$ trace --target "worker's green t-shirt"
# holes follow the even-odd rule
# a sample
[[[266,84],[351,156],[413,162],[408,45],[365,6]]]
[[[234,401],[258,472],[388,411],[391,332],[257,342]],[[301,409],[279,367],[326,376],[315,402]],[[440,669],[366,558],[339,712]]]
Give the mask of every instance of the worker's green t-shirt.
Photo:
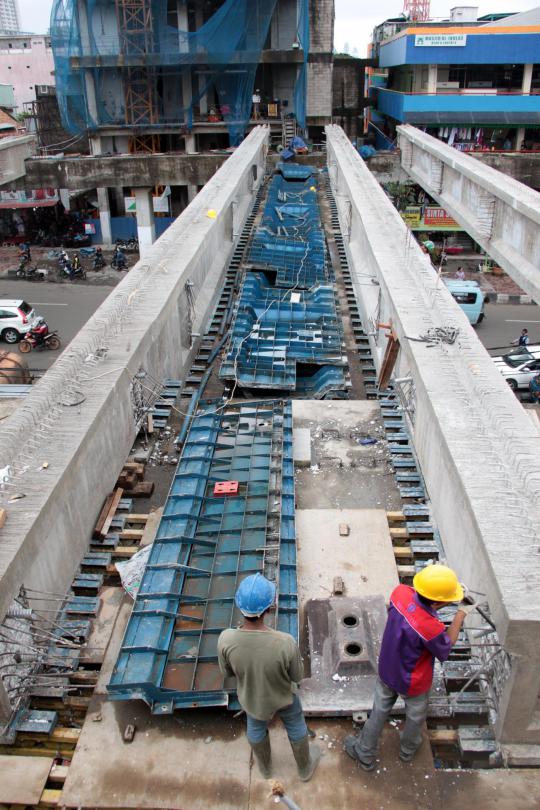
[[[249,631],[237,629],[227,629],[221,633],[218,642],[218,653],[220,670],[225,677],[236,676],[238,699],[246,713],[259,720],[269,720],[279,710],[291,704],[296,685],[303,677],[303,663],[297,644],[291,635],[275,630],[264,630]]]

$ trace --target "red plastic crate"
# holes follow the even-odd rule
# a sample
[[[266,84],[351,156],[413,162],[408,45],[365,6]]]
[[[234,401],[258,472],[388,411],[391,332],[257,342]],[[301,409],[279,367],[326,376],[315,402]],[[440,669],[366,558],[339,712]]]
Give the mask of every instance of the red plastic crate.
[[[214,486],[213,495],[234,495],[238,494],[239,488],[239,481],[225,481],[223,482],[217,482]]]

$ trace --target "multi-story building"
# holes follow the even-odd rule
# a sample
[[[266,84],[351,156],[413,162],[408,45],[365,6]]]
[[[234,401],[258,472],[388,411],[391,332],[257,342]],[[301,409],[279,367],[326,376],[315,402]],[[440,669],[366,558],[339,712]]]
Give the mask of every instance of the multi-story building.
[[[374,107],[373,121],[391,135],[398,123],[410,123],[423,129],[461,150],[489,149],[540,149],[538,130],[540,123],[540,10],[504,16],[477,18],[476,7],[453,7],[449,21],[417,24],[398,19],[385,22],[375,30],[374,41],[379,67],[387,71],[386,82],[379,74],[376,87],[371,88]]]
[[[22,113],[24,104],[35,101],[35,86],[47,86],[54,83],[54,65],[50,37],[44,35],[18,34],[16,35],[0,35],[0,83],[9,85],[13,88],[16,110]]]
[[[58,91],[65,127],[75,135],[86,129],[91,132],[96,152],[165,151],[185,148],[192,152],[237,143],[248,128],[263,119],[281,134],[283,120],[294,121],[315,136],[332,117],[332,59],[334,0],[253,0],[248,3],[217,0],[173,0],[55,0],[51,27]],[[256,110],[253,106],[253,97],[260,100]]]
[[[20,18],[18,4],[17,0],[0,0],[0,34],[10,33],[12,34],[20,32]]]
[[[92,155],[183,151],[192,154],[219,149],[238,144],[247,131],[261,122],[269,124],[275,144],[287,141],[298,131],[320,141],[324,125],[332,120],[332,93],[334,0],[117,0],[54,0],[51,25],[57,94],[63,125],[74,139],[88,133]],[[115,236],[114,222],[132,210],[133,190],[127,187],[96,188],[103,241],[108,242]],[[195,184],[175,186],[169,179],[166,183],[172,210],[177,211],[198,192]],[[144,198],[151,218],[157,204]]]

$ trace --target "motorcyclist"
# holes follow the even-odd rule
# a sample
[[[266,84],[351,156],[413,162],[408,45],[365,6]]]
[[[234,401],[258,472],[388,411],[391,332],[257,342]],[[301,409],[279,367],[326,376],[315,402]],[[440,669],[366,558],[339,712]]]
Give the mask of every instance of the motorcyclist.
[[[29,337],[35,341],[35,345],[36,347],[43,344],[47,335],[49,334],[48,326],[43,317],[38,317],[37,319],[29,331]]]
[[[98,270],[106,266],[101,247],[97,247],[94,257],[93,269]]]
[[[31,253],[29,244],[24,242],[19,245],[19,257],[21,264],[25,264],[31,262]]]
[[[119,270],[126,269],[127,263],[125,255],[118,245],[116,245],[112,261],[112,266]]]

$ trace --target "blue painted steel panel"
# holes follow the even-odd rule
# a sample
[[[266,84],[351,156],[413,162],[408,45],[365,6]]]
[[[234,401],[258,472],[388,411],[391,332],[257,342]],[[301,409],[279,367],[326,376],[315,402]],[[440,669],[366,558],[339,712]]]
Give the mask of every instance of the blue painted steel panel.
[[[234,700],[234,683],[224,681],[217,664],[217,640],[221,630],[236,625],[240,616],[234,604],[234,594],[242,577],[258,570],[277,582],[278,604],[273,618],[275,625],[297,637],[298,630],[294,517],[294,468],[292,454],[292,409],[290,403],[268,402],[222,406],[214,402],[192,420],[156,537],[108,688],[112,699],[144,699],[155,712],[165,713],[181,707],[227,705]],[[215,482],[232,479],[241,483],[238,496],[213,496]]]
[[[236,309],[229,346],[220,370],[220,376],[225,379],[235,380],[239,386],[275,389],[299,390],[306,386],[320,366],[334,366],[333,387],[344,390],[346,383],[343,367],[347,364],[342,351],[342,327],[337,313],[333,286],[321,284],[309,291],[295,291],[270,286],[263,274],[251,273],[245,278]],[[297,364],[309,365],[307,376],[301,380]]]
[[[540,33],[504,33],[474,34],[464,29],[467,38],[465,46],[435,47],[415,46],[415,34],[401,36],[397,39],[381,44],[380,49],[379,63],[381,67],[387,67],[410,64],[518,64],[537,63],[540,50]],[[444,33],[433,29],[432,34]]]
[[[495,117],[501,124],[505,122],[512,123],[513,118],[517,124],[527,120],[534,124],[540,117],[540,96],[502,95],[465,95],[445,93],[436,95],[420,94],[410,94],[379,88],[377,92],[377,108],[379,112],[388,115],[401,122],[430,121],[436,122],[440,120],[456,123],[488,123]]]

